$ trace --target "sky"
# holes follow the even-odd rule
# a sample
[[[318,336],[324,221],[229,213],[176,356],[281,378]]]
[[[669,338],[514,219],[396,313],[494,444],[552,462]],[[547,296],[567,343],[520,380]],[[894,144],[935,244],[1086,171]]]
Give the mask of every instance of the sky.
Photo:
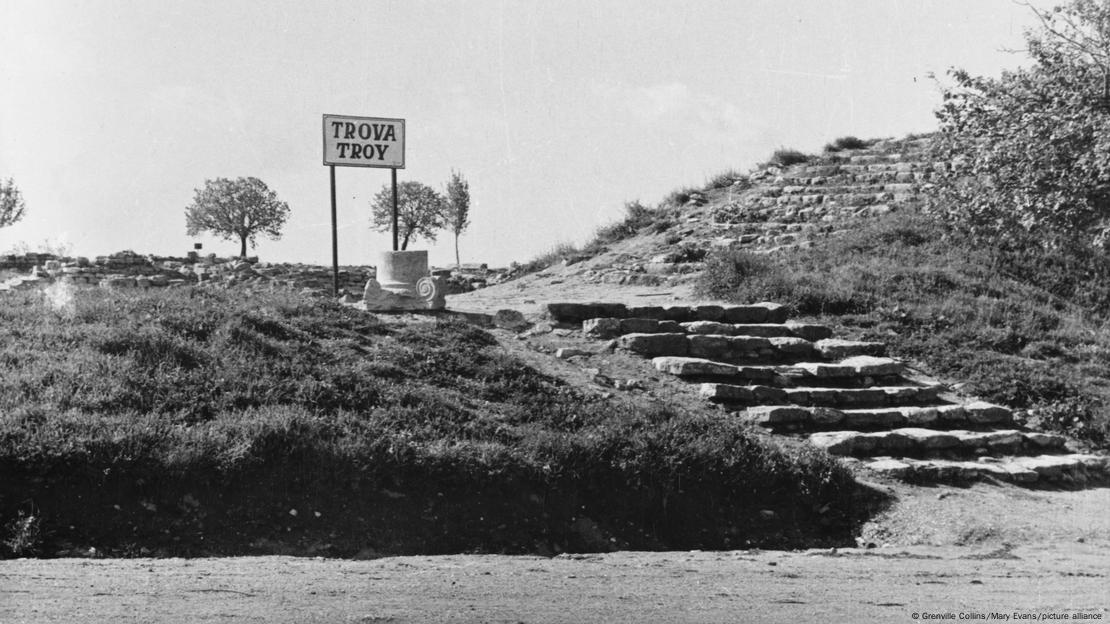
[[[207,179],[252,176],[262,179],[292,210],[280,241],[260,238],[253,252],[266,261],[331,265],[329,175],[322,161],[322,115],[335,114],[406,119],[406,168],[398,171],[398,181],[420,181],[442,191],[454,169],[470,183],[472,220],[459,242],[462,261],[501,266],[530,259],[564,242],[583,243],[598,227],[619,219],[627,200],[653,205],[676,188],[701,185],[723,170],[747,170],[782,146],[812,152],[839,136],[894,137],[933,130],[941,91],[933,78],[955,65],[986,76],[1023,64],[1021,33],[1036,22],[1029,9],[1009,0],[523,1],[166,1],[0,0],[0,178],[13,178],[26,200],[26,217],[0,232],[0,249],[62,245],[76,255],[96,256],[127,249],[143,254],[182,256],[196,244],[223,257],[238,254],[239,242],[186,234],[184,210]],[[370,230],[369,199],[391,179],[388,169],[337,167],[339,263],[370,264],[391,245],[389,234]],[[410,249],[428,249],[433,266],[454,263],[454,237],[443,231],[435,242],[416,241]]]

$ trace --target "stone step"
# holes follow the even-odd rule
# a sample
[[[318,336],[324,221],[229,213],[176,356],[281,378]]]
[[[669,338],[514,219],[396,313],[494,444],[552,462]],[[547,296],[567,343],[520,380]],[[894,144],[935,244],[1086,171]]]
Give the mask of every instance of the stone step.
[[[686,378],[707,376],[743,379],[776,379],[776,385],[795,386],[819,380],[824,383],[870,386],[877,381],[888,381],[899,376],[904,366],[893,359],[868,356],[857,356],[833,363],[805,362],[782,365],[743,365],[748,369],[765,369],[764,373],[736,376],[726,373],[707,373],[699,371],[724,370],[737,365],[699,357],[685,356],[675,354],[688,346],[684,334],[634,334],[621,337],[621,347],[647,355],[654,351],[669,351],[672,355],[653,355],[653,363],[656,369]],[[752,344],[759,338],[738,336],[726,338]],[[716,369],[714,364],[724,368]]]
[[[628,334],[655,334],[672,333],[709,334],[732,336],[801,338],[809,343],[828,338],[833,333],[830,328],[823,325],[791,322],[781,323],[728,323],[716,321],[702,321],[682,322],[642,318],[625,318],[604,317],[587,319],[581,323],[584,335],[588,337],[606,339]],[[813,345],[810,344],[806,352],[813,352]],[[861,347],[861,353],[870,349]]]
[[[863,388],[807,387],[793,387],[789,388],[738,386],[716,383],[702,383],[700,389],[700,394],[710,400],[719,403],[748,405],[759,404],[819,407],[860,408],[866,406],[908,406],[937,402],[942,385],[915,386],[880,386]],[[930,418],[920,417],[917,421],[928,422]],[[905,422],[911,422],[907,415]],[[933,420],[940,421],[939,416]]]
[[[652,362],[656,370],[689,379],[714,379],[738,381],[768,381],[776,378],[775,367],[771,366],[747,366],[722,363],[702,358],[669,356],[653,358]]]
[[[885,344],[876,342],[855,341],[827,338],[814,342],[814,348],[818,354],[827,359],[840,359],[863,355],[880,357],[885,354]]]
[[[811,342],[829,338],[832,334],[832,329],[824,325],[791,322],[781,323],[726,323],[707,321],[680,323],[683,331],[692,334],[713,334],[735,336],[782,337],[797,337]]]
[[[664,333],[631,333],[620,335],[617,340],[617,347],[646,357],[669,356],[686,356],[709,359],[729,363],[753,363],[756,359],[765,363],[802,361],[805,367],[813,363],[806,361],[822,355],[811,341],[796,336],[780,336],[736,335],[668,332]],[[841,353],[881,353],[883,345],[875,343],[853,343],[847,346],[826,349],[836,360]],[[586,336],[603,337],[595,331],[587,331]],[[854,359],[850,357],[843,360],[850,362]]]
[[[589,319],[602,318],[628,319],[633,318],[683,322],[703,320],[708,321],[720,321],[732,323],[784,323],[789,315],[786,307],[776,303],[764,302],[748,305],[650,306],[628,306],[617,303],[598,303],[549,303],[545,306],[547,316],[556,322],[579,324]]]
[[[1061,454],[1014,457],[982,457],[977,461],[966,461],[939,459],[877,458],[863,462],[863,466],[877,473],[915,483],[962,482],[986,479],[1026,484],[1041,482],[1061,482],[1082,484],[1092,480],[1104,481],[1110,473],[1110,463],[1107,456],[1083,454]]]
[[[843,359],[838,362],[805,362],[779,367],[778,372],[786,377],[801,378],[836,379],[868,377],[880,377],[900,375],[904,369],[904,365],[896,360],[890,358],[861,355]]]
[[[967,426],[978,427],[1012,425],[1012,412],[1007,408],[983,402],[974,402],[963,405],[948,404],[925,406],[899,405],[865,408],[834,407],[817,405],[773,404],[772,399],[785,395],[787,402],[791,399],[790,392],[796,389],[782,389],[781,395],[768,389],[757,394],[752,390],[753,404],[759,396],[764,404],[747,408],[743,417],[754,424],[776,429],[805,431],[834,428],[860,430],[891,429],[908,426],[935,429]],[[718,396],[742,397],[744,392],[731,389],[715,390]],[[896,390],[901,393],[905,388],[875,388],[874,390]],[[841,389],[819,389],[826,395]],[[703,384],[702,395],[707,396],[708,391]],[[930,393],[926,391],[921,395],[926,398]],[[886,400],[896,401],[893,395]]]
[[[1067,440],[1060,435],[1012,430],[998,430],[980,431],[952,430],[944,431],[914,427],[867,433],[856,431],[832,431],[809,434],[810,442],[834,455],[864,457],[871,456],[924,457],[943,455],[973,455],[979,453],[990,453],[1014,455],[1025,455],[1063,449]]]

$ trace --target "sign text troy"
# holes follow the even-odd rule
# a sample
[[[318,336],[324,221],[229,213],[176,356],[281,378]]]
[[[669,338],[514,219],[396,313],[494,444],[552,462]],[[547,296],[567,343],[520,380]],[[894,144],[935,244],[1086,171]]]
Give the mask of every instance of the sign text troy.
[[[324,165],[396,168],[404,168],[404,119],[395,119],[325,115],[323,127],[324,135]]]

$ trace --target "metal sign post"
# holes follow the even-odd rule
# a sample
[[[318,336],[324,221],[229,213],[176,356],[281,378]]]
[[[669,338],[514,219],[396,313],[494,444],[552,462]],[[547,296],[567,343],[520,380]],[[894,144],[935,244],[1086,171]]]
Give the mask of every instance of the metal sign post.
[[[398,206],[397,169],[405,167],[405,119],[362,117],[325,114],[323,118],[323,163],[330,168],[333,281],[333,295],[338,296],[339,271],[338,265],[335,166],[342,166],[391,168],[392,196],[392,228],[393,250],[398,251]]]
[[[339,283],[338,254],[337,247],[337,229],[336,200],[335,165],[329,165],[330,175],[331,221],[332,249],[333,277],[333,296],[338,297]]]
[[[394,168],[391,175],[392,191],[392,247],[393,251],[398,251],[398,199],[397,176],[396,169]]]

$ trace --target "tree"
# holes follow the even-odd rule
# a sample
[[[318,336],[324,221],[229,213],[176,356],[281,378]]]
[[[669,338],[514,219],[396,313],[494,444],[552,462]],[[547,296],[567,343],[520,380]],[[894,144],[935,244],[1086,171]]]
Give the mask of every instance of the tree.
[[[953,164],[940,175],[931,208],[978,233],[988,234],[1001,244],[1034,240],[1043,245],[1059,247],[1090,245],[1105,248],[1110,241],[1110,2],[1090,0],[1076,0],[1047,12],[1030,7],[1040,20],[1040,28],[1026,33],[1027,52],[1033,63],[1027,68],[1004,72],[999,78],[976,77],[959,68],[948,71],[955,84],[944,89],[942,106],[937,112],[941,129],[934,144],[939,157]]]
[[[456,269],[461,267],[458,244],[459,236],[469,225],[470,194],[468,183],[459,172],[452,171],[451,178],[447,185],[446,193],[448,225],[455,236]]]
[[[405,250],[410,242],[420,237],[430,241],[435,241],[437,231],[446,227],[446,200],[432,188],[420,182],[411,181],[398,183],[398,236],[400,240],[400,249]],[[392,191],[390,185],[385,185],[374,197],[371,203],[372,213],[372,224],[378,231],[390,231],[392,227]]]
[[[13,224],[18,221],[24,216],[25,206],[21,193],[10,177],[5,181],[0,181],[0,227],[5,227]]]
[[[193,203],[186,208],[187,233],[192,236],[206,230],[226,240],[240,239],[241,245],[240,257],[246,257],[248,241],[254,248],[257,235],[262,234],[274,240],[280,239],[282,228],[288,218],[290,210],[285,202],[278,200],[276,194],[259,179],[252,177],[241,177],[235,180],[221,178],[206,180],[204,189],[196,189]]]

